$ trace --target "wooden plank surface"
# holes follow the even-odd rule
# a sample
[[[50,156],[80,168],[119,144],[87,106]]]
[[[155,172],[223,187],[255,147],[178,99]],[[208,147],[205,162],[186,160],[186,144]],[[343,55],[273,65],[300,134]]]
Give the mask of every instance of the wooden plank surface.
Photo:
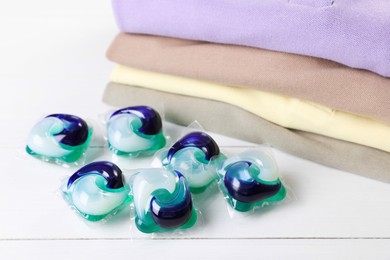
[[[65,240],[21,241],[0,241],[0,256],[6,256],[10,259],[26,260],[35,259],[107,259],[165,259],[169,260],[182,259],[276,259],[320,259],[389,259],[388,249],[390,245],[390,241],[374,239],[370,240],[315,240],[311,239],[297,240],[280,239],[276,240],[267,239],[259,240]]]

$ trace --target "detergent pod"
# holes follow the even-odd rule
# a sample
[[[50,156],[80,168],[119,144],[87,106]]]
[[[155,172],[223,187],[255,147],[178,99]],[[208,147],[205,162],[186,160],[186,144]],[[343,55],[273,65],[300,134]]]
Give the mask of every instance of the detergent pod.
[[[111,151],[118,155],[137,156],[142,153],[152,153],[160,149],[165,146],[166,142],[162,129],[162,121],[158,112],[149,106],[133,106],[120,109],[111,114],[107,121],[107,138],[109,147]]]
[[[168,150],[163,152],[161,156],[161,162],[164,167],[169,169],[176,170],[184,175],[188,182],[191,192],[195,193],[199,193],[204,191],[212,181],[216,179],[217,171],[220,164],[225,160],[225,156],[220,151],[219,147],[212,137],[203,132],[195,131],[186,135],[179,140]]]
[[[147,233],[170,231],[189,228],[193,226],[197,219],[197,215],[196,211],[193,207],[191,194],[189,190],[187,182],[185,178],[180,172],[159,168],[151,168],[149,169],[142,169],[132,176],[131,181],[131,189],[134,200],[135,222],[136,227],[142,232]]]
[[[249,211],[257,207],[266,205],[272,202],[283,200],[286,195],[286,190],[280,179],[278,166],[272,155],[260,149],[252,149],[228,158],[223,164],[218,173],[219,181],[219,185],[227,201],[235,210],[243,212]]]
[[[64,197],[72,207],[86,219],[90,221],[98,221],[111,214],[114,214],[124,206],[132,201],[129,185],[125,181],[121,171],[117,165],[107,161],[98,161],[86,165],[74,173],[67,181],[63,190]]]
[[[61,164],[74,163],[82,157],[89,144],[92,134],[92,128],[81,118],[75,115],[63,114],[52,114],[47,116],[35,124],[32,128],[27,139],[26,151],[29,154],[45,161],[52,161]]]

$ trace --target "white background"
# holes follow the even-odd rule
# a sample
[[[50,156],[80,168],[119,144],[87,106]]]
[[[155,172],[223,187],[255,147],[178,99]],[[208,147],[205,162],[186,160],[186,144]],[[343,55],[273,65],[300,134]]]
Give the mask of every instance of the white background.
[[[231,214],[221,195],[217,192],[206,197],[198,207],[203,216],[197,227],[179,234],[145,235],[134,229],[129,210],[125,210],[104,224],[88,224],[77,216],[62,199],[58,191],[62,180],[76,170],[45,163],[28,156],[23,151],[26,137],[32,125],[43,116],[53,113],[68,113],[78,115],[89,120],[96,120],[110,108],[101,102],[102,95],[113,65],[105,57],[105,52],[114,36],[118,33],[109,1],[75,0],[61,1],[28,0],[10,1],[0,0],[0,118],[1,122],[0,155],[0,259],[153,259],[217,259],[268,259],[272,258],[293,259],[390,259],[390,185],[326,167],[274,150],[274,154],[286,183],[295,196],[281,204],[261,210],[249,215]],[[245,149],[250,144],[211,133],[226,153],[235,153]],[[125,163],[135,168],[150,166],[150,158]],[[173,136],[181,131],[179,127],[165,124],[167,133]],[[109,153],[104,153],[99,158],[111,158]]]

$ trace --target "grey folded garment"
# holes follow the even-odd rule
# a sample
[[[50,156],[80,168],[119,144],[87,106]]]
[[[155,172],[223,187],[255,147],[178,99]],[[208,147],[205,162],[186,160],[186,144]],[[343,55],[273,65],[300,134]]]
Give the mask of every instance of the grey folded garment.
[[[197,120],[206,130],[227,136],[260,144],[265,143],[273,147],[286,152],[312,161],[338,169],[354,173],[374,179],[390,183],[390,154],[376,149],[307,132],[297,130],[293,130],[278,126],[262,118],[233,105],[217,101],[163,92],[140,87],[119,84],[110,82],[107,86],[103,96],[103,102],[118,107],[137,105],[148,105],[154,107],[158,105],[163,105],[165,119],[170,122],[186,126]]]

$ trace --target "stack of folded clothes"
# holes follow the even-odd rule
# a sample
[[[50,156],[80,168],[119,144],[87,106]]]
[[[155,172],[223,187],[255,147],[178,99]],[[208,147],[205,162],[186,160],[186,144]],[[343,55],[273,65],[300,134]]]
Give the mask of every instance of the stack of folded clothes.
[[[121,32],[114,40],[108,50],[107,57],[116,64],[103,98],[106,103],[119,107],[133,105],[163,106],[165,119],[186,126],[196,119],[206,130],[257,143],[265,143],[284,151],[319,163],[390,183],[390,0],[367,1],[345,0],[273,0],[251,1],[221,0],[151,0],[147,1],[125,0],[112,0],[116,20]]]

